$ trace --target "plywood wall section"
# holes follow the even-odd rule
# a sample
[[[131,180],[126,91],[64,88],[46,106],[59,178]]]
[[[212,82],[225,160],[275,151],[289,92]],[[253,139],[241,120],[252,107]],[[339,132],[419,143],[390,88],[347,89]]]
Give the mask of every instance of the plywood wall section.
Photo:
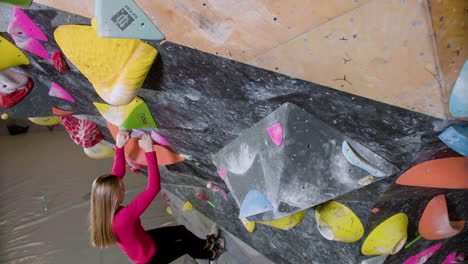
[[[144,10],[163,33],[169,41],[235,60],[244,61],[257,56],[283,43],[288,40],[367,2],[369,0],[327,0],[325,4],[324,0],[293,0],[283,1],[261,0],[176,0],[172,1],[162,0],[134,0]]]
[[[445,117],[446,106],[442,102],[439,83],[437,76],[435,53],[430,23],[427,19],[428,10],[425,1],[411,0],[375,0],[329,22],[249,61],[250,64],[286,74],[337,89],[436,117]]]
[[[444,99],[448,101],[451,91],[463,65],[468,58],[468,0],[430,0],[430,7],[433,27],[441,69],[444,81],[443,92]]]
[[[86,17],[90,18],[94,17],[95,0],[34,0],[34,2],[40,4],[48,6],[71,13],[80,15]]]

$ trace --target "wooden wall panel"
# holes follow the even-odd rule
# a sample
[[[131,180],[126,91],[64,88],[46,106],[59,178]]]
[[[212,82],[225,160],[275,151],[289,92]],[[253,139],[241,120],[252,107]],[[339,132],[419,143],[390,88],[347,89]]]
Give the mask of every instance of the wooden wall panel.
[[[278,47],[247,62],[247,63],[355,94],[422,113],[442,118],[446,116],[446,106],[442,103],[440,87],[437,75],[435,53],[427,8],[425,1],[411,0],[375,0],[329,22]]]
[[[240,61],[251,59],[281,44],[290,39],[367,2],[369,0],[327,0],[326,4],[321,0],[291,0],[285,1],[263,0],[207,0],[203,1],[195,0],[136,0],[139,6],[146,12],[164,34],[168,40],[183,45],[221,56]]]
[[[90,18],[94,17],[95,0],[34,0],[34,2],[40,4],[48,6],[68,12]]]
[[[445,101],[449,100],[450,93],[463,65],[468,58],[468,0],[430,0],[430,7],[433,27],[437,48],[441,71],[443,75],[444,84],[442,89],[443,93],[443,97]]]
[[[194,48],[217,55],[240,61],[248,60],[273,48],[292,38],[357,7],[370,0],[328,0],[325,5],[322,0],[296,0],[284,1],[262,0],[208,0],[204,1],[194,0],[134,0],[138,4],[163,33],[168,41]],[[87,17],[93,17],[95,1],[91,0],[76,1],[68,0],[38,0],[37,3],[42,4]]]

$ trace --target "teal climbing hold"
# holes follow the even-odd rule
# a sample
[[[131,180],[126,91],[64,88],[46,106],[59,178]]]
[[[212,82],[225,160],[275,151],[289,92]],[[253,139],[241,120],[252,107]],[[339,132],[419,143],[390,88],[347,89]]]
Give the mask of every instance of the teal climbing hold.
[[[449,109],[451,114],[456,117],[463,118],[468,117],[468,59],[464,65],[454,86],[451,95],[449,105]]]
[[[363,158],[357,153],[354,150],[347,141],[343,141],[342,146],[342,150],[343,154],[349,163],[362,169],[367,171],[370,174],[376,177],[382,177],[387,176],[387,173],[380,169]]]
[[[163,40],[165,37],[133,0],[97,0],[96,3],[95,16],[97,17],[98,25],[98,36],[106,38],[129,38],[138,39],[159,40]]]
[[[243,218],[255,215],[269,211],[273,210],[273,206],[265,194],[258,190],[250,190],[245,197],[241,205],[239,218]]]
[[[468,127],[465,127],[451,126],[438,136],[441,141],[442,141],[448,146],[455,151],[466,157],[468,157]]]

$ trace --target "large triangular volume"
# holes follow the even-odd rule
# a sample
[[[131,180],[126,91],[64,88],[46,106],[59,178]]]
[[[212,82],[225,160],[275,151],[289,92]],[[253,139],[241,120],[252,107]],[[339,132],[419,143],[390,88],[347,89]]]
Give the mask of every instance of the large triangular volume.
[[[95,15],[98,21],[98,36],[106,38],[129,38],[155,40],[163,40],[165,37],[133,0],[97,0],[96,3]]]

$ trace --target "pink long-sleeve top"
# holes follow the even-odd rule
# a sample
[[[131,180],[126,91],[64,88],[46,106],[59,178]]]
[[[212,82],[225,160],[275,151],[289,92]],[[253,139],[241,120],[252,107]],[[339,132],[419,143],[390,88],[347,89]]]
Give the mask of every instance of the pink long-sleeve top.
[[[147,188],[136,197],[131,203],[126,206],[120,207],[114,216],[112,226],[117,239],[117,244],[128,257],[133,261],[139,264],[147,263],[152,258],[156,251],[156,246],[153,239],[143,228],[140,221],[140,216],[146,209],[157,195],[160,190],[160,176],[157,164],[156,156],[154,152],[147,152],[145,153],[148,164],[148,183]],[[111,173],[122,179],[124,178],[126,167],[124,150],[116,147],[115,152],[114,165]]]

